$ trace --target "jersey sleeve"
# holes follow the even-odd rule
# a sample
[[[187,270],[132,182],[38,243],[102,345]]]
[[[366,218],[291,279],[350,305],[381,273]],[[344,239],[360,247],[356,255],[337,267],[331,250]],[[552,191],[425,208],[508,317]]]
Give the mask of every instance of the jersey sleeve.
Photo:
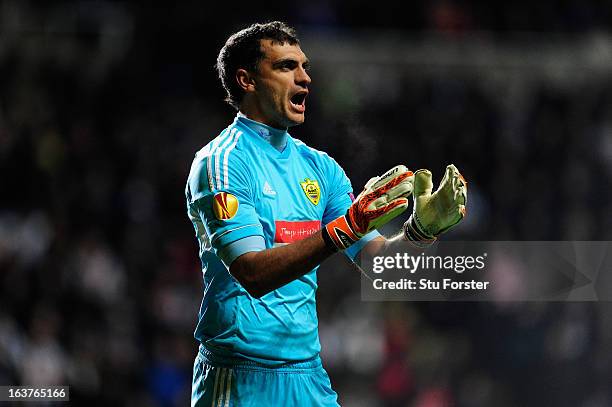
[[[229,270],[229,268],[234,260],[246,253],[251,252],[255,252],[265,250],[265,239],[261,236],[247,236],[249,237],[242,238],[219,248],[217,252],[218,257],[222,260]]]
[[[194,207],[202,220],[206,230],[211,246],[217,251],[226,246],[241,239],[251,236],[263,236],[263,229],[256,212],[254,198],[254,190],[248,168],[238,151],[230,151],[225,150],[206,155],[195,161],[191,169],[186,192],[189,205]]]
[[[333,159],[329,158],[328,165],[328,175],[327,179],[328,189],[328,193],[327,204],[323,216],[323,224],[325,225],[335,219],[345,214],[352,203],[353,197],[352,193],[353,191],[350,181],[341,167]]]
[[[344,255],[350,259],[355,262],[361,251],[369,242],[378,237],[382,236],[377,230],[373,230],[364,236],[359,240],[355,243],[347,248],[347,249],[343,251]]]

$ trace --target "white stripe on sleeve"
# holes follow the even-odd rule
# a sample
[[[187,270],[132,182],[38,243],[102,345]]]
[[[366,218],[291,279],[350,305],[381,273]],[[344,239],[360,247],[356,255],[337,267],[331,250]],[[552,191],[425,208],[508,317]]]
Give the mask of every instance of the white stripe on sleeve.
[[[209,184],[209,187],[211,191],[214,189],[212,169],[212,155],[214,154],[215,150],[222,141],[228,136],[229,130],[225,129],[221,134],[212,144],[206,158],[207,160],[207,172]]]
[[[236,136],[233,143],[232,144],[225,152],[223,165],[224,177],[224,185],[225,189],[229,189],[229,183],[228,164],[229,156],[230,152],[234,149],[242,133],[243,132],[239,131]]]
[[[233,138],[235,134],[237,129],[233,128],[231,131],[230,136],[226,138],[226,139],[221,146],[217,147],[215,154],[215,164],[216,186],[217,189],[221,189],[221,180],[220,163],[220,159],[222,151],[229,144]]]

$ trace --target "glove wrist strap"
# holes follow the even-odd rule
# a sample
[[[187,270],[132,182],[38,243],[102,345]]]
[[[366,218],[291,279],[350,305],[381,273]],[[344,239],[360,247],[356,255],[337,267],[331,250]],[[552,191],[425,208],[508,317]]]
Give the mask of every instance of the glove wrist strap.
[[[328,243],[327,239],[332,242],[336,249],[334,250],[344,250],[361,238],[355,233],[346,216],[341,216],[325,226],[323,234],[323,237]]]
[[[438,239],[434,236],[431,236],[423,231],[423,228],[416,214],[413,214],[404,225],[403,229],[404,235],[404,240],[408,241],[418,248],[426,248],[432,245]]]
[[[336,245],[332,239],[326,226],[322,230],[322,237],[326,246],[332,251],[334,252],[338,252],[339,250],[338,246],[336,246]]]

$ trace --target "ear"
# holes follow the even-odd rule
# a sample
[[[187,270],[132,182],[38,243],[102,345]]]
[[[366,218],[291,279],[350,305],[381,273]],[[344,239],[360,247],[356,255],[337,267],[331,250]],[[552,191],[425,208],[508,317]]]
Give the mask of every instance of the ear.
[[[247,71],[248,70],[242,69],[238,69],[236,73],[236,80],[239,86],[247,93],[255,91],[255,80],[252,74]]]

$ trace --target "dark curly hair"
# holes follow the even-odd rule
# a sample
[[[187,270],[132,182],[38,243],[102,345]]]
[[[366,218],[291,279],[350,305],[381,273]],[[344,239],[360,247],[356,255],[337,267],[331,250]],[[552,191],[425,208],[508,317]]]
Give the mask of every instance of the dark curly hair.
[[[253,72],[257,70],[259,61],[264,57],[261,47],[260,40],[265,39],[272,40],[273,43],[294,45],[299,44],[295,29],[280,21],[264,23],[256,23],[230,36],[220,51],[215,66],[222,84],[227,94],[225,101],[235,108],[238,109],[245,92],[239,86],[235,78],[236,71],[241,68]]]

